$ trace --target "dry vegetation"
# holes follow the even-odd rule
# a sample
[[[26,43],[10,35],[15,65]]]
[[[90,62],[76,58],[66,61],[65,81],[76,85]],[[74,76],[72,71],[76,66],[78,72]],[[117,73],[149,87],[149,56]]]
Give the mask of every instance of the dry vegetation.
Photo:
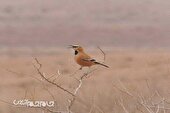
[[[108,69],[101,67],[97,67],[97,71],[94,71],[88,75],[88,78],[83,79],[83,83],[80,88],[76,94],[76,98],[70,110],[74,113],[170,113],[170,55],[168,51],[154,50],[114,50],[110,51],[106,51],[106,63],[111,67]],[[74,94],[76,89],[80,83],[78,81],[84,73],[88,72],[88,69],[84,69],[81,71],[76,71],[78,67],[72,60],[72,56],[67,50],[67,52],[45,55],[24,56],[17,56],[1,55],[0,64],[1,77],[0,82],[0,100],[1,98],[0,107],[0,113],[22,113],[24,110],[24,113],[40,113],[47,112],[47,110],[36,108],[27,108],[10,106],[14,99],[24,99],[24,98],[32,100],[55,100],[55,107],[49,110],[58,111],[68,111],[68,107],[70,103],[67,101],[73,99],[73,95],[72,95],[53,84],[50,83],[41,78],[40,73],[38,73],[39,65],[37,61],[33,57],[39,58],[37,59],[42,65],[40,72],[45,73],[45,77],[49,80],[54,82],[58,85],[66,89]],[[94,57],[96,57],[102,61],[102,56],[99,51],[97,52],[92,52]],[[93,67],[93,71],[96,67]]]

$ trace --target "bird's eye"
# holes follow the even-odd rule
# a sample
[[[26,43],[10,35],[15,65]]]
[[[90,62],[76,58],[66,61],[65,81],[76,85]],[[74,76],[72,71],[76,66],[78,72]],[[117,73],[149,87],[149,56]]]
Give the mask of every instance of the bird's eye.
[[[78,48],[80,46],[73,46],[73,48]]]

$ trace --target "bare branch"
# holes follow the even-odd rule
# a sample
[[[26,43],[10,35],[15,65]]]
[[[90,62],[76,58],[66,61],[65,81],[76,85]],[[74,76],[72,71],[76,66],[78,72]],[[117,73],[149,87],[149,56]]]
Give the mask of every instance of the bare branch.
[[[103,55],[103,64],[105,62],[106,56],[105,58],[106,55],[104,51],[98,46],[97,47],[101,52]]]
[[[123,109],[125,113],[129,113],[127,109],[125,107],[123,103],[123,99],[121,97],[119,102],[118,100],[119,105],[123,108]]]
[[[36,62],[39,66],[40,67],[34,66],[41,77],[49,83],[56,86],[60,89],[66,92],[72,96],[74,96],[74,94],[66,89],[55,83],[46,78],[44,73],[40,71],[40,70],[42,66],[43,65],[39,62],[37,58],[34,58]]]
[[[100,106],[94,105],[98,110],[99,111],[102,113],[106,113],[99,107]]]
[[[119,87],[118,89],[123,92],[124,92],[130,96],[132,96],[133,98],[134,95],[128,91],[128,90],[125,86],[120,79],[118,80],[123,90],[122,91]]]
[[[68,100],[69,104],[67,108],[69,113],[71,113],[71,108],[73,105],[76,99],[76,96],[83,83],[83,81],[85,78],[86,77],[91,73],[95,71],[96,70],[98,69],[95,69],[93,70],[83,74],[78,81],[79,81],[79,83],[77,87],[74,92],[74,96],[75,95],[72,99]]]
[[[157,113],[159,113],[160,108],[159,104],[156,112]]]
[[[42,113],[46,112],[57,113],[72,113],[71,109],[75,102],[76,101],[78,101],[77,95],[79,91],[82,86],[83,82],[84,79],[87,78],[88,75],[96,70],[97,70],[97,68],[87,72],[82,75],[81,75],[79,79],[75,79],[78,80],[78,84],[74,90],[73,92],[61,86],[55,82],[54,82],[56,78],[54,79],[53,80],[54,75],[49,77],[46,77],[45,73],[42,70],[42,66],[43,66],[36,57],[35,59],[34,57],[34,59],[36,63],[35,65],[33,64],[34,67],[38,73],[41,77],[41,79],[37,78],[33,76],[30,76],[33,78],[37,80],[41,83],[42,83],[43,87],[43,89],[44,89],[49,93],[51,97],[55,100],[55,99],[54,95],[49,91],[51,90],[48,90],[48,88],[44,83],[42,80],[46,81],[48,83],[53,85],[70,95],[72,97],[68,97],[70,98],[68,101],[69,103],[67,107],[67,111],[53,111],[53,109],[45,108],[39,108],[37,109],[42,109]],[[23,75],[24,74],[20,73],[7,69],[5,69],[9,72],[19,75]],[[35,96],[35,92],[36,94],[35,90],[36,92],[35,87],[32,93],[31,91],[30,93],[33,97],[33,101],[35,98],[34,98]],[[105,61],[105,54],[103,50],[99,47],[98,47],[102,53],[104,57],[104,61],[103,62]],[[28,90],[26,90],[25,93],[24,98],[28,97],[27,96]],[[97,108],[101,113],[105,113],[98,107]],[[57,72],[60,77],[61,73],[59,69]],[[72,75],[77,73],[77,71],[72,74]]]
[[[113,85],[115,88],[122,92],[127,94],[128,95],[133,97],[133,95],[127,91],[128,90],[122,89],[120,88],[115,85]]]

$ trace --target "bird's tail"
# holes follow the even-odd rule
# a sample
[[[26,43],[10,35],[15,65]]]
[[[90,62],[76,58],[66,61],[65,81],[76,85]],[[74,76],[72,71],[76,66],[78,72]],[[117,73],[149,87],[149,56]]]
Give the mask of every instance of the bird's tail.
[[[108,68],[110,67],[106,65],[98,62],[96,62],[94,63]]]

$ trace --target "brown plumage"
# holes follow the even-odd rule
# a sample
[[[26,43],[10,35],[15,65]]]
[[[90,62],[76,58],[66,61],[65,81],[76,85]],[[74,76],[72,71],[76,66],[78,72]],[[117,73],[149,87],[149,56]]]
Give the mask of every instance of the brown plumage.
[[[80,68],[81,70],[82,68],[83,67],[90,67],[94,65],[99,65],[109,68],[107,65],[97,62],[96,60],[91,58],[88,54],[85,53],[83,48],[81,46],[77,45],[70,45],[70,48],[73,48],[75,51],[75,57],[74,58],[77,64],[78,64],[82,67]]]

